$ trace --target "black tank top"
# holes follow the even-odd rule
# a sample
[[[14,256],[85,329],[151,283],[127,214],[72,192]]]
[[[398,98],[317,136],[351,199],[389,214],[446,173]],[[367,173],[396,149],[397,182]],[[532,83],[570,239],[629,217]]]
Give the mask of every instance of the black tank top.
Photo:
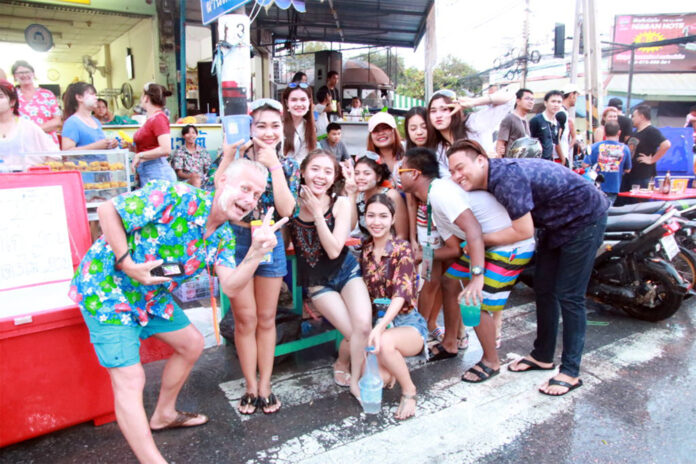
[[[288,224],[289,233],[293,243],[297,259],[298,269],[298,282],[300,286],[307,287],[322,285],[329,281],[341,267],[348,251],[347,247],[343,246],[340,255],[335,259],[330,259],[321,244],[319,236],[314,222],[306,222],[296,216]],[[332,212],[335,199],[331,201],[327,212],[323,214],[329,230],[333,231],[335,220]]]

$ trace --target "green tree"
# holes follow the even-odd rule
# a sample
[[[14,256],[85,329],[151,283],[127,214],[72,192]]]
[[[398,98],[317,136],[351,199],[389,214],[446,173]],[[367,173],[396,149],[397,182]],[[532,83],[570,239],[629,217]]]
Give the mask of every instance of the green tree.
[[[400,80],[399,84],[397,87],[396,92],[401,95],[419,99],[423,99],[425,94],[425,72],[414,67],[410,67],[404,70],[404,78]]]
[[[480,92],[483,83],[483,79],[474,68],[458,58],[449,55],[439,64],[433,69],[433,85],[435,90],[446,88],[453,90],[458,93],[463,93],[465,89],[474,93]],[[425,79],[424,72],[414,67],[411,67],[404,70],[403,77],[397,88],[397,93],[415,98],[423,99],[425,94]]]

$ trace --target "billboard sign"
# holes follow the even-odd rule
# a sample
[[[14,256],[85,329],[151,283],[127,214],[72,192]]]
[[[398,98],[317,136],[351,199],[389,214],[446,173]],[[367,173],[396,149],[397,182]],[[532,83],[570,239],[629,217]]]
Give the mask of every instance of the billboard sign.
[[[696,13],[692,14],[636,15],[620,15],[615,17],[614,34],[614,42],[624,44],[652,42],[683,37],[696,34]],[[669,72],[696,72],[696,42],[691,43],[654,47],[639,48],[635,50],[634,72],[664,73]],[[631,51],[626,51],[612,56],[612,72],[629,72]]]

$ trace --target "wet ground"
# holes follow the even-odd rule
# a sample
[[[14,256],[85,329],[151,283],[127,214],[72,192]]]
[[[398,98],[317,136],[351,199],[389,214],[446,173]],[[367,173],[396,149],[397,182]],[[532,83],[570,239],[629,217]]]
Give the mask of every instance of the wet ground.
[[[365,416],[348,391],[333,384],[331,373],[334,351],[330,344],[295,354],[274,369],[274,390],[284,405],[275,415],[240,416],[235,407],[245,388],[232,346],[208,348],[198,363],[180,396],[179,408],[204,412],[212,418],[205,427],[156,433],[155,441],[171,463],[470,463],[696,463],[696,433],[693,422],[696,417],[696,329],[696,306],[692,297],[673,318],[656,324],[632,320],[618,310],[589,302],[589,325],[581,375],[585,385],[561,399],[540,395],[535,388],[550,376],[548,372],[512,373],[503,368],[500,375],[479,386],[460,382],[461,372],[479,360],[481,352],[474,336],[470,348],[458,358],[427,364],[411,359],[412,376],[419,391],[418,416],[402,423],[392,418],[400,395],[399,388],[385,392],[382,413],[374,417]],[[136,463],[115,422],[97,428],[88,423],[0,449],[0,463]],[[519,284],[505,314],[501,355],[505,363],[529,351],[535,332],[535,316],[531,290]],[[146,365],[148,381],[144,397],[149,412],[154,407],[163,361]]]

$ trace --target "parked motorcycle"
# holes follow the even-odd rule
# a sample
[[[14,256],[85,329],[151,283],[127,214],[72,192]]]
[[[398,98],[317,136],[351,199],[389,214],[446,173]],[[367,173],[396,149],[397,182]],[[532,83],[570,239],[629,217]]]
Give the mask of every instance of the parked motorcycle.
[[[588,295],[604,303],[617,306],[634,318],[655,322],[668,318],[677,312],[685,296],[690,292],[691,284],[683,279],[673,265],[671,261],[680,251],[673,234],[681,227],[676,219],[677,211],[673,209],[662,215],[652,214],[624,214],[609,217],[603,243],[597,253],[588,288]],[[528,285],[533,286],[533,269],[529,268],[523,272],[520,279]]]

